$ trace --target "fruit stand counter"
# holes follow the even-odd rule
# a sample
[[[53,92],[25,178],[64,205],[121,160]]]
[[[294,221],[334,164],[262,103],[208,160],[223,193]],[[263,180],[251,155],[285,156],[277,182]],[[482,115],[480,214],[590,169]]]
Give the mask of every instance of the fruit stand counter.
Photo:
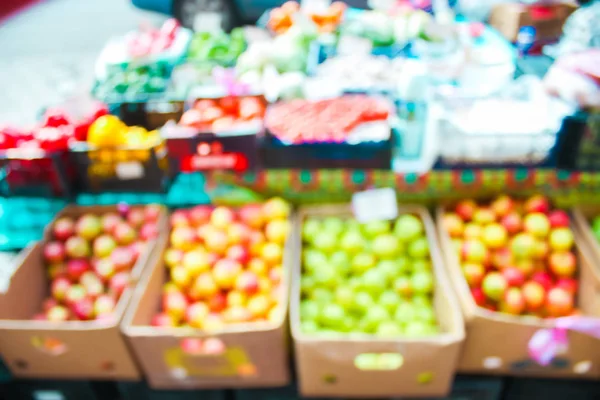
[[[225,172],[213,173],[209,178],[209,182],[230,184],[266,195],[279,195],[293,202],[304,203],[335,201],[347,201],[354,191],[377,187],[396,187],[401,202],[427,202],[442,198],[479,197],[498,192],[518,193],[522,195],[541,193],[551,196],[560,203],[587,202],[597,201],[600,194],[600,172],[577,172],[564,170],[515,168],[511,169],[457,170],[436,170],[421,174],[414,173],[398,174],[391,171],[367,170],[344,170],[340,169],[322,170],[264,170],[252,173],[240,174]]]

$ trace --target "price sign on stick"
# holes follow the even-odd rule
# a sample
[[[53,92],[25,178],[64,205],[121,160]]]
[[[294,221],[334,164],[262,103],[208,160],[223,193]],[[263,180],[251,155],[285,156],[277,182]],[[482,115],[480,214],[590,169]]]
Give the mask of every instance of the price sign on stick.
[[[390,188],[383,188],[381,189],[374,189],[355,193],[352,198],[352,206],[354,215],[357,220],[362,223],[366,223],[374,221],[394,220],[398,215],[397,200],[395,191]]]

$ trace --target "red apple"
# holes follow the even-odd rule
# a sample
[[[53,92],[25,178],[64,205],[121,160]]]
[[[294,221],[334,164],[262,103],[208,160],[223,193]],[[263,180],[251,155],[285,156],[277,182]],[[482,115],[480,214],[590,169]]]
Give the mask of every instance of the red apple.
[[[520,289],[515,287],[510,287],[506,292],[502,302],[500,304],[500,311],[510,314],[516,315],[520,315],[524,311],[526,307],[526,303],[523,295]]]
[[[557,228],[550,231],[549,242],[550,246],[553,251],[567,251],[571,249],[574,243],[574,237],[572,231],[568,228]]]
[[[77,236],[71,236],[65,243],[65,250],[68,257],[73,258],[88,258],[90,255],[90,247],[88,241],[81,237]]]
[[[90,320],[94,318],[94,302],[89,298],[84,298],[72,304],[71,308],[75,317],[81,320]]]
[[[229,240],[227,234],[220,230],[214,230],[209,236],[205,238],[205,243],[207,251],[213,252],[219,254],[225,254],[227,249]]]
[[[525,231],[537,238],[543,239],[549,234],[550,230],[550,223],[547,216],[544,213],[535,212],[526,215],[523,223]]]
[[[59,277],[54,280],[51,285],[51,293],[54,298],[59,301],[64,300],[67,292],[71,286],[71,282],[67,278]]]
[[[72,259],[67,262],[66,267],[67,271],[67,275],[70,279],[74,281],[78,281],[85,272],[91,269],[89,262],[85,259]]]
[[[139,208],[131,208],[127,214],[127,218],[126,219],[129,225],[135,229],[141,227],[142,225],[145,221],[145,215],[144,210],[143,210]]]
[[[184,294],[180,292],[171,292],[163,295],[163,310],[169,315],[176,321],[180,321],[184,317],[186,310],[188,306],[188,301]]]
[[[123,292],[129,285],[129,273],[125,271],[117,273],[111,277],[109,284],[109,288],[111,293],[117,298],[119,298]]]
[[[130,244],[134,242],[137,238],[137,233],[133,227],[128,224],[124,222],[120,222],[115,226],[114,231],[114,237],[119,245],[125,246]]]
[[[259,280],[257,275],[250,271],[244,271],[237,276],[235,283],[235,289],[248,295],[252,295],[258,292],[259,288]]]
[[[483,231],[482,227],[479,225],[475,223],[467,223],[464,227],[464,231],[463,235],[465,239],[480,239],[482,235]]]
[[[537,282],[532,281],[528,281],[522,286],[522,291],[526,304],[527,310],[531,311],[535,311],[540,309],[544,305],[546,294],[546,292],[541,284]]]
[[[534,246],[532,257],[536,260],[545,260],[548,255],[549,251],[549,246],[547,242],[541,240],[537,240]]]
[[[506,280],[509,287],[522,287],[525,281],[525,275],[522,271],[517,268],[513,267],[507,267],[502,270],[502,274]]]
[[[208,305],[211,312],[213,312],[217,313],[222,311],[226,308],[227,304],[227,299],[224,293],[220,292],[211,297],[208,301]]]
[[[69,310],[65,307],[58,305],[53,307],[46,312],[46,317],[48,321],[55,322],[61,322],[69,320],[70,315]]]
[[[577,280],[570,278],[561,278],[557,281],[556,286],[557,288],[561,288],[569,293],[573,296],[575,296],[577,292],[578,288],[578,284]]]
[[[180,250],[184,251],[188,251],[192,249],[196,246],[197,235],[194,229],[190,227],[182,226],[184,227],[177,227],[172,230],[170,237],[170,241],[173,247]]]
[[[159,219],[163,210],[162,206],[158,204],[148,204],[144,209],[144,217],[146,222],[157,222]]]
[[[242,222],[251,228],[256,229],[260,229],[263,227],[265,220],[262,209],[261,205],[247,205],[240,208],[238,212],[239,217]]]
[[[216,228],[225,230],[235,219],[235,215],[232,210],[226,207],[220,206],[214,209],[211,214],[210,219],[211,224]]]
[[[66,217],[63,217],[58,219],[55,223],[53,227],[53,236],[58,240],[65,241],[69,238],[74,235],[75,231],[75,225],[74,221],[70,218]]]
[[[462,237],[464,230],[464,225],[463,221],[458,214],[452,213],[446,213],[443,217],[442,222],[443,226],[451,237]]]
[[[114,310],[116,306],[116,302],[113,296],[107,294],[99,296],[95,301],[94,304],[94,312],[98,319],[101,315],[106,315],[111,314]]]
[[[490,207],[495,214],[496,215],[501,218],[508,214],[512,212],[515,206],[514,201],[508,196],[504,195],[499,197],[492,202]]]
[[[170,248],[165,251],[164,257],[164,261],[168,268],[171,268],[181,263],[183,259],[183,257],[185,253],[182,251],[177,249],[171,248]]]
[[[45,260],[49,263],[60,263],[64,261],[65,257],[65,247],[62,242],[53,241],[47,243],[44,247],[44,256]]]
[[[513,237],[510,244],[510,248],[515,258],[520,259],[525,259],[531,256],[534,252],[536,241],[534,237],[530,234],[526,233],[519,233]]]
[[[234,245],[229,247],[226,253],[226,258],[236,261],[243,265],[247,264],[250,259],[250,255],[248,251],[244,246],[240,245]]]
[[[198,275],[194,280],[192,286],[189,291],[189,296],[194,300],[206,300],[210,299],[215,296],[219,293],[219,288],[212,275],[210,272],[203,272]]]
[[[136,261],[136,257],[131,249],[127,247],[119,247],[114,250],[110,256],[110,260],[112,263],[116,271],[119,271],[131,269],[134,265]]]
[[[159,236],[159,231],[157,225],[153,222],[148,222],[150,223],[145,223],[140,229],[140,238],[144,241],[148,241],[154,239]]]
[[[64,263],[59,263],[57,264],[52,264],[47,267],[47,270],[49,278],[53,280],[59,277],[67,277],[67,271],[66,264]]]
[[[116,247],[116,243],[112,236],[105,234],[99,236],[94,240],[93,245],[93,252],[95,257],[101,258],[108,257],[113,251]]]
[[[497,223],[490,223],[483,228],[481,240],[491,249],[497,249],[501,248],[505,246],[507,241],[508,235],[505,228],[501,225]]]
[[[524,206],[524,211],[527,213],[542,213],[547,214],[550,209],[550,204],[547,198],[541,195],[535,195],[525,201]]]
[[[108,214],[104,214],[101,218],[101,222],[102,230],[105,234],[113,234],[115,228],[118,224],[122,222],[122,218],[116,213],[106,213]]]
[[[532,260],[528,259],[517,259],[514,263],[514,267],[518,269],[527,277],[528,277],[536,271],[536,265]]]
[[[44,313],[48,311],[52,308],[58,305],[59,305],[59,303],[56,299],[52,298],[48,298],[44,300],[42,304],[42,309]]]
[[[244,323],[249,321],[252,319],[252,315],[248,309],[242,306],[235,306],[225,309],[222,314],[224,321],[231,324],[238,323]]]
[[[514,260],[512,253],[508,248],[502,248],[493,252],[491,258],[491,262],[494,267],[500,270],[508,267],[512,265]]]
[[[550,317],[560,317],[567,316],[573,311],[574,305],[574,300],[572,295],[564,289],[556,287],[550,290],[547,295],[546,300],[546,310]]]
[[[142,253],[146,250],[147,246],[146,242],[141,241],[137,241],[126,247],[131,252],[136,262]]]
[[[502,274],[498,272],[489,272],[484,278],[482,284],[482,288],[485,295],[490,299],[494,301],[499,301],[504,297],[508,284],[506,280]]]
[[[190,225],[190,221],[189,216],[187,210],[174,210],[170,217],[170,224],[172,228],[183,227],[187,227]]]
[[[220,288],[224,290],[231,289],[234,287],[236,279],[242,270],[242,265],[238,262],[233,260],[225,259],[220,259],[215,265],[212,272],[214,280]]]
[[[67,305],[72,305],[81,300],[87,297],[87,293],[85,289],[82,285],[78,284],[72,284],[67,290],[64,300]]]
[[[190,304],[187,308],[185,312],[185,321],[192,327],[197,328],[201,328],[204,320],[209,313],[210,310],[206,304],[202,302],[197,302]]]
[[[471,288],[471,293],[475,302],[478,306],[483,306],[485,305],[487,300],[485,295],[483,291],[480,287],[474,287],[476,288]]]
[[[496,216],[493,211],[489,208],[485,207],[481,207],[477,209],[473,215],[473,221],[478,224],[483,225],[490,224],[496,221]]]
[[[151,325],[157,327],[173,327],[177,326],[175,321],[171,316],[166,313],[163,312],[158,314],[153,317],[151,321]]]
[[[550,225],[552,229],[559,228],[568,228],[570,225],[570,220],[569,216],[565,211],[559,210],[555,210],[550,213],[548,217]]]
[[[101,259],[94,263],[94,270],[100,279],[105,282],[108,282],[113,275],[114,275],[116,271],[114,265],[110,259]]]
[[[248,243],[250,254],[254,257],[260,257],[262,252],[263,245],[266,243],[266,239],[263,233],[259,231],[252,231],[250,234],[249,243]]]
[[[482,263],[487,260],[489,255],[486,247],[480,240],[474,239],[469,239],[471,240],[466,240],[463,244],[462,252],[461,252],[463,260],[474,263]]]
[[[523,226],[521,216],[516,212],[512,212],[501,218],[501,223],[507,231],[509,235],[514,235],[518,233],[522,230]]]
[[[210,206],[199,205],[192,208],[189,212],[189,219],[193,226],[201,226],[209,222],[213,208]]]
[[[558,277],[568,278],[573,276],[576,271],[576,258],[574,254],[565,250],[560,252],[555,252],[551,253],[548,260],[548,264],[551,271]]]
[[[102,229],[101,221],[96,215],[86,214],[80,217],[75,226],[75,230],[78,236],[90,241],[97,237],[101,233]]]
[[[246,245],[250,239],[250,235],[251,231],[247,226],[241,223],[236,223],[234,222],[228,226],[226,232],[228,236],[229,244],[234,245],[238,244],[241,245]]]
[[[552,287],[554,283],[552,278],[548,272],[542,271],[538,271],[533,274],[531,278],[531,281],[539,283],[544,289],[547,293]]]

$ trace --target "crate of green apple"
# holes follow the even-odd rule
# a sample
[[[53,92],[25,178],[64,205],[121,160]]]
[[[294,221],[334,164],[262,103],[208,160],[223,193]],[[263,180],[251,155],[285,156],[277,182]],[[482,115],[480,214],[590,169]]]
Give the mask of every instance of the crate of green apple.
[[[152,388],[218,388],[248,386],[282,386],[289,380],[285,322],[286,318],[288,277],[287,268],[289,253],[288,237],[291,229],[289,204],[279,198],[273,198],[262,204],[247,205],[239,208],[202,206],[174,211],[170,216],[171,228],[169,238],[164,240],[161,254],[154,262],[143,282],[138,286],[127,317],[124,322],[124,331]],[[228,373],[220,367],[198,368],[184,360],[193,356],[205,356],[219,361],[218,366],[228,364]],[[168,360],[164,360],[167,353],[171,354]]]
[[[21,254],[17,269],[11,278],[7,291],[0,299],[0,342],[3,349],[3,356],[15,376],[35,378],[90,379],[138,379],[140,375],[121,334],[119,324],[131,296],[131,288],[142,272],[152,253],[156,238],[167,224],[165,208],[159,205],[131,206],[122,205],[82,207],[69,206],[59,213],[56,218],[46,229],[43,240]]]
[[[306,396],[347,396],[386,397],[401,394],[409,396],[443,396],[449,391],[464,334],[464,327],[459,305],[447,282],[442,266],[433,223],[426,209],[416,206],[401,206],[396,221],[375,221],[362,224],[353,218],[350,207],[334,205],[301,208],[293,234],[302,255],[296,261],[291,299],[291,322],[300,392]],[[390,370],[397,377],[390,381]]]
[[[599,377],[600,373],[596,368],[577,367],[581,363],[599,356],[600,352],[582,350],[587,346],[598,347],[597,339],[583,335],[570,335],[569,348],[555,361],[562,367],[540,366],[529,355],[528,342],[538,330],[552,326],[554,318],[583,315],[595,317],[600,314],[594,300],[600,280],[592,274],[592,267],[587,256],[575,239],[570,216],[567,212],[553,208],[548,198],[538,195],[522,200],[503,195],[486,202],[462,200],[452,206],[438,209],[438,224],[443,251],[452,282],[461,302],[467,325],[467,335],[458,371],[518,375]]]

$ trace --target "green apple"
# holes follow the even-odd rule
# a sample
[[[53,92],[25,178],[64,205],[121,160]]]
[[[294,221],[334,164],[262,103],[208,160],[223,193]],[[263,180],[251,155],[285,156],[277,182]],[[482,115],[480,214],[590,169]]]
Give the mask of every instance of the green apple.
[[[362,230],[367,238],[374,238],[378,236],[390,232],[390,223],[387,221],[372,221],[362,225]]]
[[[337,328],[339,329],[342,325],[346,316],[345,309],[338,304],[333,303],[329,304],[326,304],[322,309],[319,316],[319,321],[323,326],[328,327],[333,329]]]
[[[387,277],[384,272],[382,272],[374,268],[372,268],[364,273],[362,277],[362,282],[363,288],[372,294],[375,295],[382,292],[386,289],[387,285]]]
[[[407,276],[400,276],[394,280],[393,286],[395,291],[401,296],[406,297],[404,298],[410,297],[413,293],[412,280]]]
[[[354,291],[351,287],[347,286],[339,286],[335,292],[335,302],[339,305],[346,309],[351,308],[354,300]]]
[[[323,252],[328,254],[333,252],[338,246],[337,239],[336,235],[326,231],[322,231],[316,234],[312,243],[315,248]]]
[[[313,218],[307,218],[304,222],[302,229],[302,238],[307,242],[312,243],[315,236],[322,230],[320,220]]]
[[[412,267],[413,271],[417,272],[418,271],[422,271],[427,272],[432,271],[432,267],[431,262],[427,259],[417,259],[412,262]]]
[[[416,294],[412,297],[411,302],[416,306],[426,306],[430,307],[432,306],[432,302],[431,298],[427,295],[421,294]]]
[[[399,274],[405,274],[411,272],[412,266],[412,262],[408,257],[404,256],[401,256],[396,259],[396,263],[398,264],[399,272]]]
[[[408,248],[408,255],[414,259],[423,259],[429,257],[429,245],[427,240],[425,237],[421,237],[414,240],[409,243]]]
[[[344,334],[332,329],[318,329],[320,330],[314,334],[317,335],[322,339],[329,340],[327,339],[333,340],[338,339],[344,335]]]
[[[353,310],[360,313],[364,312],[374,305],[374,301],[372,295],[367,292],[363,290],[360,290],[355,293],[355,295],[352,306]]]
[[[341,236],[340,243],[340,247],[346,252],[350,254],[356,254],[364,250],[366,246],[366,242],[362,235],[361,235],[359,231],[351,231],[345,233]]]
[[[375,304],[366,311],[363,317],[360,322],[363,330],[367,332],[374,332],[381,323],[387,321],[391,319],[390,315],[386,308],[380,305]]]
[[[402,274],[402,272],[397,261],[395,260],[380,260],[376,265],[374,269],[380,271],[386,275],[388,281],[393,281],[393,279]]]
[[[322,220],[322,229],[327,232],[328,232],[337,237],[345,230],[345,225],[344,221],[340,218],[336,217],[327,217]]]
[[[433,290],[434,284],[434,280],[433,276],[431,272],[423,271],[419,271],[412,274],[411,278],[410,278],[413,290],[415,294],[430,294]]]
[[[415,319],[415,308],[411,303],[407,302],[403,302],[398,305],[394,314],[394,320],[398,323],[403,325],[407,324]]]
[[[316,285],[324,287],[332,288],[336,286],[339,279],[338,273],[334,267],[328,264],[314,271],[312,276],[313,276]]]
[[[415,338],[429,336],[436,333],[437,329],[436,327],[424,322],[416,320],[412,320],[414,321],[408,323],[405,327],[404,332],[406,336]]]
[[[355,318],[350,315],[346,315],[346,316],[343,321],[341,327],[340,325],[340,330],[344,332],[351,332],[357,328],[358,322]]]
[[[425,306],[418,306],[414,305],[415,313],[415,319],[424,322],[432,324],[435,324],[436,320],[436,316],[435,312],[431,307]]]
[[[403,301],[401,297],[396,293],[392,290],[386,290],[379,296],[378,303],[386,308],[390,313],[394,312],[399,304]]]
[[[387,338],[393,338],[397,337],[402,336],[402,329],[400,325],[393,321],[385,321],[381,323],[376,329],[375,334],[380,337]]]
[[[354,219],[350,218],[352,219],[347,219],[345,222],[345,231],[359,231],[360,233],[361,228],[361,224],[355,219]]]
[[[312,291],[316,286],[314,278],[312,276],[304,275],[301,278],[301,290],[302,294],[307,295],[312,292]]]
[[[399,217],[396,221],[394,228],[394,233],[403,243],[407,243],[412,241],[423,235],[424,229],[423,225],[420,219],[414,215],[408,214],[404,214]]]
[[[307,334],[313,334],[318,332],[319,331],[319,327],[317,323],[315,321],[311,320],[306,320],[301,322],[301,329],[302,333]]]
[[[321,307],[317,301],[311,300],[302,300],[300,303],[300,316],[302,320],[316,320],[319,316],[320,309]]]
[[[364,353],[358,355],[355,359],[354,363],[356,367],[360,370],[374,370],[378,369],[378,360],[379,362],[378,354],[372,353]]]
[[[371,249],[376,256],[382,259],[390,259],[401,253],[401,249],[399,240],[395,236],[391,234],[385,234],[375,237],[371,245]]]
[[[375,266],[376,260],[372,254],[368,253],[359,253],[353,257],[351,262],[352,272],[358,275],[360,275]]]
[[[351,268],[351,263],[350,258],[346,252],[339,250],[331,254],[329,258],[329,262],[331,266],[332,266],[337,270],[339,274],[345,275],[350,272]]]
[[[332,302],[334,298],[334,294],[329,290],[325,288],[321,287],[315,287],[309,297],[309,298],[321,304],[321,305],[330,303]]]
[[[303,251],[303,260],[304,266],[308,271],[313,272],[320,269],[328,264],[328,260],[326,255],[322,252],[318,250],[312,249],[307,249]]]

